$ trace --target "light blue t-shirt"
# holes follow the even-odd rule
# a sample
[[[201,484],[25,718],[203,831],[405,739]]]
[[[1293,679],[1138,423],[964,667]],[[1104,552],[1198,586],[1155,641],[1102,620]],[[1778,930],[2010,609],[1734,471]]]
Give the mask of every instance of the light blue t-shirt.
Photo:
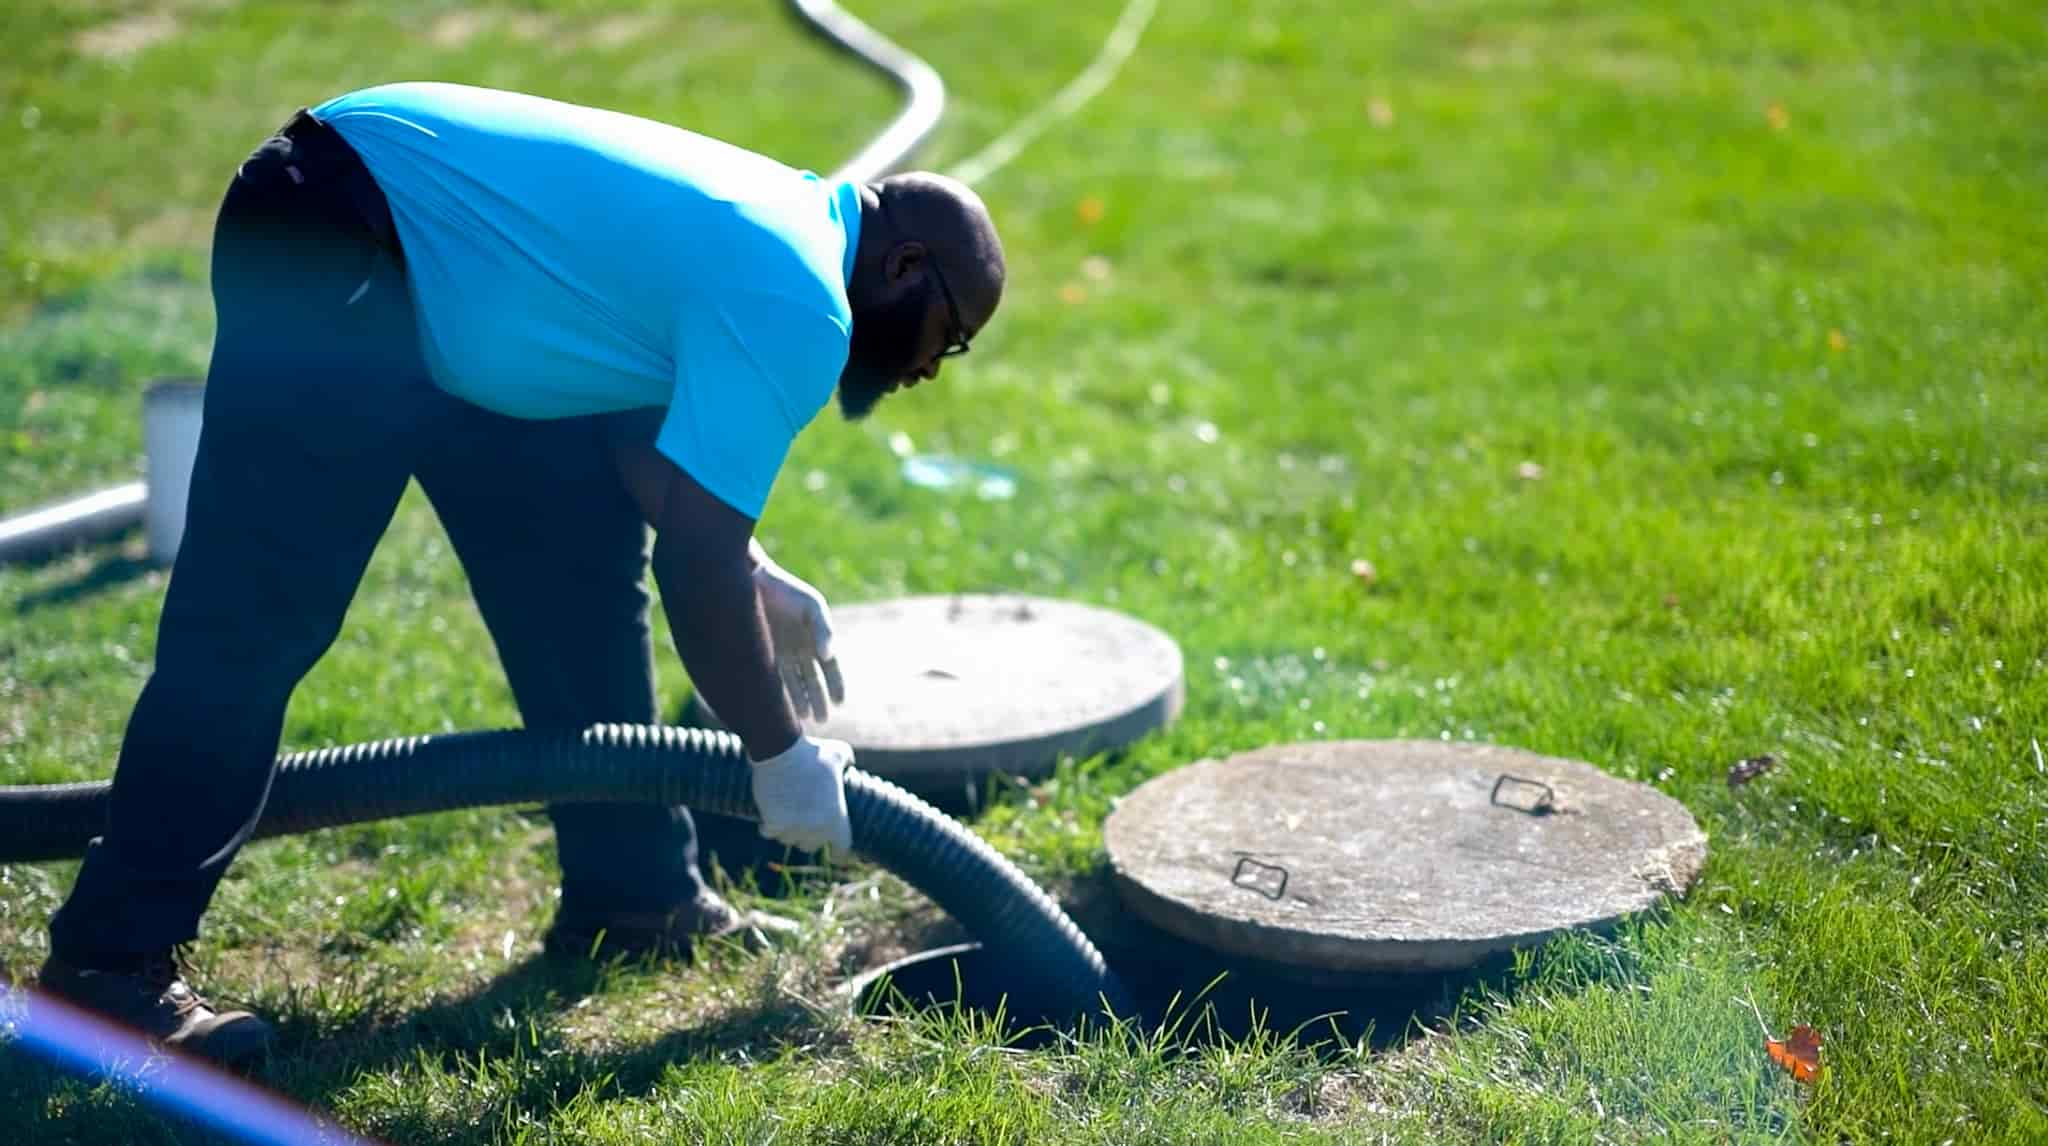
[[[667,124],[521,94],[440,83],[401,83],[346,94],[312,109],[357,151],[388,200],[404,252],[427,361],[437,385],[467,401],[516,418],[545,419],[652,406],[669,407],[656,446],[722,501],[757,519],[794,438],[829,399],[847,355],[852,316],[846,294],[861,219],[857,189]]]

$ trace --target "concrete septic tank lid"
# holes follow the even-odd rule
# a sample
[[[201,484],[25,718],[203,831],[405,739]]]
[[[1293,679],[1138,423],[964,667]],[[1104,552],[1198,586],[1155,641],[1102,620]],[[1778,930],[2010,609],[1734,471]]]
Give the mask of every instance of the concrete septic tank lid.
[[[1135,913],[1169,933],[1225,954],[1312,976],[1458,970],[1566,929],[1597,927],[1646,908],[1692,884],[1706,856],[1706,837],[1683,805],[1645,785],[1615,778],[1588,764],[1503,747],[1430,741],[1334,741],[1273,746],[1226,759],[1199,762],[1155,778],[1122,799],[1105,824],[1106,844],[1122,899]]]
[[[1027,776],[1050,774],[1060,754],[1085,755],[1126,745],[1177,718],[1183,699],[1182,656],[1176,643],[1155,627],[1107,609],[1038,597],[999,595],[916,596],[833,608],[834,650],[846,679],[847,699],[823,722],[804,720],[805,732],[845,740],[855,748],[858,767],[916,789],[998,772]],[[698,701],[693,716],[716,727],[716,716]]]

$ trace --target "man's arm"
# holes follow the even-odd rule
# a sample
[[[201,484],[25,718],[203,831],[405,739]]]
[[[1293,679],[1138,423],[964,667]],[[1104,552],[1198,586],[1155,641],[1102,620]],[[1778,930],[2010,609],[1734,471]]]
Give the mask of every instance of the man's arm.
[[[776,672],[772,646],[753,581],[757,547],[751,543],[754,520],[720,500],[648,443],[619,443],[614,453],[623,482],[656,532],[652,564],[678,652],[694,684],[723,723],[741,738],[751,759],[764,761],[789,749],[802,733]]]

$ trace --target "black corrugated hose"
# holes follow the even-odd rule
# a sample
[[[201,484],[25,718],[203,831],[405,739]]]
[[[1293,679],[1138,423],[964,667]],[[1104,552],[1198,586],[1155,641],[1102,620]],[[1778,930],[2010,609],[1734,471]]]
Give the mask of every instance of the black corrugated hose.
[[[745,754],[739,740],[729,733],[677,727],[605,724],[574,733],[498,731],[410,737],[291,754],[282,758],[256,836],[267,837],[399,816],[487,805],[568,802],[634,802],[677,805],[758,821]],[[845,783],[855,850],[922,890],[992,949],[1007,953],[1014,968],[1013,996],[1019,1012],[1071,1017],[1100,1013],[1104,1000],[1115,1014],[1132,1014],[1124,989],[1095,947],[1055,901],[987,843],[922,800],[857,768],[847,770]],[[0,787],[0,863],[78,857],[106,825],[109,782]]]

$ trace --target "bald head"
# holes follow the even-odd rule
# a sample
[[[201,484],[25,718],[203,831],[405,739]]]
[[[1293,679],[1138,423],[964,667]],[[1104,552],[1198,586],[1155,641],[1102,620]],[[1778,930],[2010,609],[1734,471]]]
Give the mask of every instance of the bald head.
[[[1006,265],[999,237],[983,201],[971,188],[949,177],[929,172],[908,172],[889,176],[871,185],[892,219],[906,233],[895,238],[922,241],[930,250],[955,297],[971,330],[984,326],[998,307],[1006,275]]]
[[[973,190],[956,180],[931,172],[896,174],[864,186],[858,247],[847,293],[853,312],[852,346],[840,384],[840,405],[849,417],[861,417],[885,394],[938,376],[942,359],[961,352],[991,319],[1000,302],[1007,270],[1002,247],[984,202]]]

